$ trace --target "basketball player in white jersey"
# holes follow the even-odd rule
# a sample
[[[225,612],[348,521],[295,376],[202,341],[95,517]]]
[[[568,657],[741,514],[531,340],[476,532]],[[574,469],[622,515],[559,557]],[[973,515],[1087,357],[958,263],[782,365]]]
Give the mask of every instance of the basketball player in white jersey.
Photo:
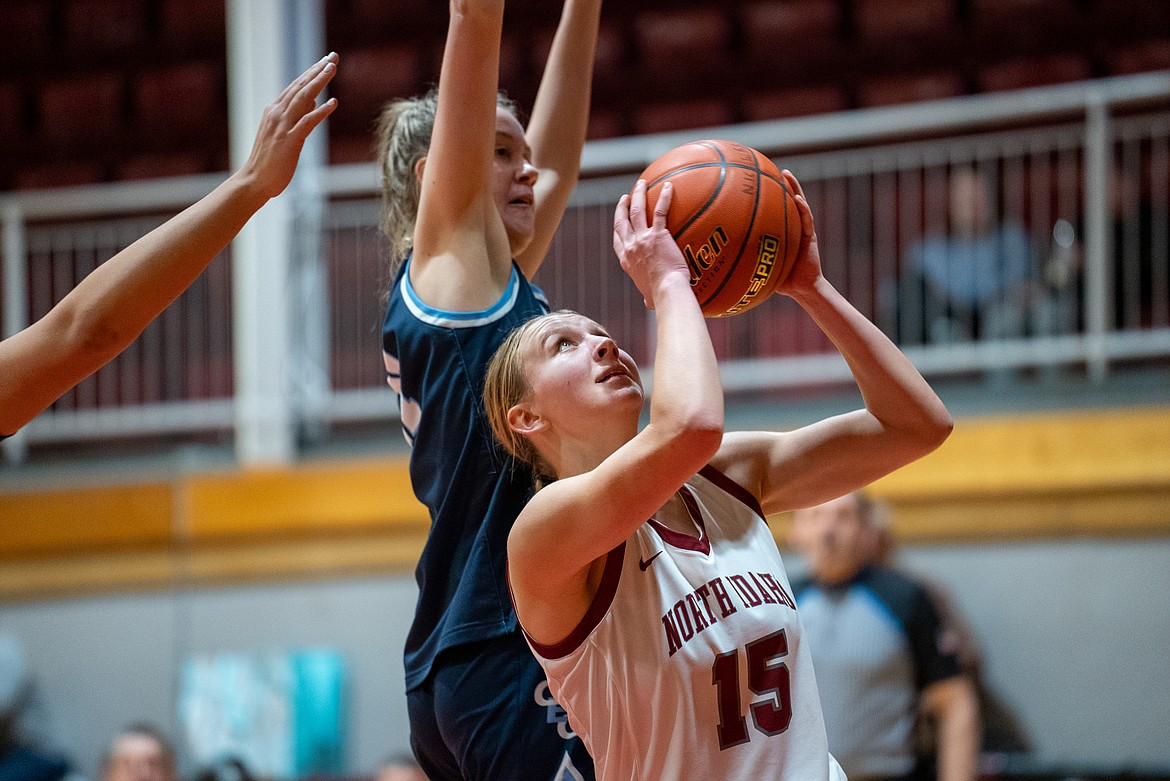
[[[671,193],[666,187],[648,221],[643,181],[617,204],[613,242],[623,267],[657,315],[657,356],[649,424],[638,432],[643,391],[636,366],[597,323],[572,312],[558,312],[531,320],[510,336],[493,359],[485,389],[485,409],[498,437],[514,455],[530,462],[547,483],[529,502],[508,537],[509,575],[516,612],[557,699],[594,758],[598,779],[762,779],[792,781],[835,781],[845,776],[829,753],[813,671],[782,563],[763,515],[814,504],[859,487],[937,448],[953,425],[941,401],[898,349],[834,290],[822,276],[811,214],[795,178],[784,172],[801,208],[803,235],[798,261],[781,291],[798,301],[843,353],[861,390],[866,408],[786,433],[759,432],[723,434],[723,402],[716,360],[682,255],[664,226]]]

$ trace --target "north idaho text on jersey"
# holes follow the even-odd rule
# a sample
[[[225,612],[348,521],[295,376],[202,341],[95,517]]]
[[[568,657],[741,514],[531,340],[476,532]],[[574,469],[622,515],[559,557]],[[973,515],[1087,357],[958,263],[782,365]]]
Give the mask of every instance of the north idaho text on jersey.
[[[682,597],[662,617],[668,650],[668,656],[672,656],[685,644],[708,627],[742,609],[751,609],[764,604],[783,605],[795,610],[797,605],[775,576],[769,573],[757,573],[749,572],[745,575],[739,574],[715,578]]]

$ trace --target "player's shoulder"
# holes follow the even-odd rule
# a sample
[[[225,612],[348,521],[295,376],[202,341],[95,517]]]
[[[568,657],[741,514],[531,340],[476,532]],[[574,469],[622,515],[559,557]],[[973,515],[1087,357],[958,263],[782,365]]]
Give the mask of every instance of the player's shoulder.
[[[399,329],[435,328],[466,333],[501,330],[510,331],[521,321],[548,311],[549,307],[547,298],[542,290],[528,281],[514,262],[508,280],[500,290],[490,298],[478,302],[478,307],[451,309],[424,297],[416,287],[409,271],[413,258],[400,271],[390,291],[384,330]]]
[[[858,575],[857,582],[877,592],[889,595],[901,601],[912,602],[919,599],[928,597],[928,592],[924,584],[918,579],[906,572],[894,567],[884,566],[869,566]]]
[[[923,586],[918,579],[909,573],[897,567],[882,565],[872,565],[864,569],[858,576],[859,580],[871,583],[880,583],[891,587],[913,591],[924,590]]]
[[[872,566],[863,571],[859,576],[857,582],[891,610],[905,626],[910,627],[927,618],[934,612],[932,597],[925,583],[913,576],[896,568],[883,566]]]
[[[798,600],[813,588],[814,583],[811,577],[807,575],[800,575],[789,580],[792,588],[794,598]]]

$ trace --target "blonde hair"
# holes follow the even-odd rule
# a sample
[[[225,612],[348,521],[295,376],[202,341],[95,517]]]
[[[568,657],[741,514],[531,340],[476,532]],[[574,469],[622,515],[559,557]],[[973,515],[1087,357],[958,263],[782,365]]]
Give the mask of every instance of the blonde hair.
[[[513,430],[508,423],[508,412],[512,407],[529,397],[530,389],[522,349],[526,336],[542,323],[553,317],[577,314],[569,310],[559,310],[552,313],[535,317],[525,322],[510,333],[497,349],[488,365],[483,394],[485,412],[495,438],[510,455],[531,467],[537,487],[555,481],[557,476],[551,466],[527,437]]]
[[[438,106],[438,90],[433,87],[424,96],[393,100],[385,105],[376,124],[376,153],[380,169],[382,203],[380,229],[389,241],[391,279],[412,248],[414,227],[417,217],[422,186],[415,172],[418,162],[428,154]],[[518,106],[502,92],[497,94],[497,106],[504,108],[519,118]]]

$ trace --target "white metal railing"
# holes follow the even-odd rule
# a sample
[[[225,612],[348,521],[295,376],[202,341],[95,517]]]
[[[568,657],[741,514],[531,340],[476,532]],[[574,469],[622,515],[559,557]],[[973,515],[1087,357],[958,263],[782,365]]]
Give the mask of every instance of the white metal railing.
[[[642,168],[667,149],[702,136],[727,138],[756,147],[799,176],[815,213],[826,274],[862,311],[903,344],[917,365],[929,374],[1065,364],[1082,365],[1100,379],[1114,361],[1170,356],[1170,197],[1170,72],[793,120],[594,142],[585,147],[583,176],[539,279],[556,305],[578,309],[606,324],[640,361],[647,363],[649,322],[639,298],[611,257],[611,206]],[[231,429],[232,423],[231,277],[229,257],[220,260],[129,350],[26,427],[27,443]],[[10,334],[42,314],[90,269],[162,219],[210,191],[222,176],[5,195],[0,201],[3,224],[3,325]],[[327,389],[298,405],[305,424],[394,418],[395,407],[384,386],[378,351],[385,263],[378,233],[377,170],[372,164],[326,168],[322,182],[333,201],[323,223],[321,270],[326,294],[321,376],[301,382]],[[914,247],[925,237],[949,231],[948,184],[959,170],[973,170],[987,182],[997,220],[1020,225],[1034,254],[1034,295],[1017,328],[940,331],[931,325],[946,313],[915,278]],[[846,368],[814,326],[786,300],[776,300],[738,317],[711,323],[729,391],[778,388],[843,380]],[[1110,188],[1116,184],[1142,218],[1114,229]],[[315,306],[310,295],[299,306]]]

